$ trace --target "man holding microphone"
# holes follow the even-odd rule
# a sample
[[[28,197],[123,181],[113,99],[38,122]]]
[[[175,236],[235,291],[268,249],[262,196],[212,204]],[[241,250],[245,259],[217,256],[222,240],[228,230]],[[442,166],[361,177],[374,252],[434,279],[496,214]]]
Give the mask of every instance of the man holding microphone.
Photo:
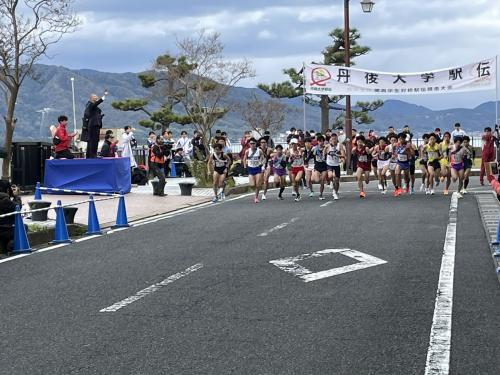
[[[105,99],[106,95],[109,95],[106,88],[103,95],[100,99],[96,94],[92,94],[89,101],[86,106],[83,120],[82,135],[82,140],[87,142],[86,158],[97,158],[97,152],[100,133],[100,129],[102,128],[102,119],[104,116],[99,106]]]

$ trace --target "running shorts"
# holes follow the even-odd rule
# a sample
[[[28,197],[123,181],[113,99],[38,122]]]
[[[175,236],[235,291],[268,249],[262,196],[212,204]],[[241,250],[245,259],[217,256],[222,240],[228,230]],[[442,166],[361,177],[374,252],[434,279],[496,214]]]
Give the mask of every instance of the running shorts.
[[[290,173],[296,175],[300,173],[300,172],[304,172],[304,168],[303,166],[301,167],[292,167]]]
[[[249,176],[254,176],[262,173],[263,172],[262,167],[247,167],[247,171]]]
[[[280,176],[285,176],[286,174],[286,169],[284,168],[274,168],[273,166],[272,171],[274,176],[275,175],[282,177]]]
[[[440,166],[439,160],[433,160],[432,162],[428,162],[428,166],[434,168],[434,170],[440,169],[441,165]]]
[[[386,167],[387,166],[389,166],[390,162],[389,158],[388,160],[378,160],[377,163],[377,169],[381,170],[382,169]]]
[[[333,171],[336,178],[340,178],[341,174],[341,171],[340,166],[333,166],[327,165],[328,172],[329,171]]]
[[[314,165],[314,170],[321,173],[327,171],[327,167],[326,162],[322,162],[318,163],[316,162]]]
[[[361,168],[364,171],[368,171],[368,173],[371,169],[371,165],[370,162],[359,162],[358,160],[357,167],[357,168]]]
[[[410,165],[407,161],[406,163],[400,162],[398,160],[397,165],[399,165],[400,169],[403,170],[408,170],[410,167]]]
[[[459,171],[463,169],[464,169],[464,163],[452,163],[451,166],[454,170]]]
[[[226,167],[214,167],[214,171],[220,175],[226,174],[225,173],[225,171]]]

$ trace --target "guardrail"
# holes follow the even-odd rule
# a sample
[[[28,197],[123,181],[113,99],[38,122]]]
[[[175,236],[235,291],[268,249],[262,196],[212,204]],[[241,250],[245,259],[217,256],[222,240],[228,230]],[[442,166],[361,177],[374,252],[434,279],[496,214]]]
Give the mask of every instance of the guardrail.
[[[82,194],[89,194],[88,199],[63,205],[60,199],[55,206],[52,206],[38,209],[22,210],[18,204],[15,211],[10,213],[0,215],[0,218],[15,216],[14,231],[14,239],[13,254],[29,253],[32,251],[27,236],[26,227],[23,220],[23,215],[44,211],[55,210],[56,214],[56,221],[53,244],[57,244],[70,242],[66,220],[64,214],[64,208],[75,206],[87,203],[89,204],[87,232],[84,235],[98,235],[102,234],[95,206],[95,202],[115,199],[119,200],[115,225],[111,228],[122,228],[129,227],[125,204],[125,199],[123,194],[118,194],[91,192],[77,190],[46,188],[37,183],[35,192],[34,201],[42,201],[41,191],[53,191]],[[94,200],[94,195],[106,196],[108,197]]]

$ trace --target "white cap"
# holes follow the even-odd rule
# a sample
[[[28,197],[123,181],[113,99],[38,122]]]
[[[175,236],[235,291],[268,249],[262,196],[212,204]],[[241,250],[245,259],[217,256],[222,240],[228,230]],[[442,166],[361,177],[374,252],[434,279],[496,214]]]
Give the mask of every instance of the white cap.
[[[297,144],[298,143],[298,139],[297,138],[293,138],[290,140],[290,144]]]

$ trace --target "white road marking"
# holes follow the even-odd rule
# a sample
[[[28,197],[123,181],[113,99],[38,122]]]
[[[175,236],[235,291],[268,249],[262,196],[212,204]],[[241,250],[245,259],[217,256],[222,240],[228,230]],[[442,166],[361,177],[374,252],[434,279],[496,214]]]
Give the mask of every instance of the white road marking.
[[[451,199],[449,215],[449,222],[447,227],[439,279],[436,297],[434,313],[430,336],[430,340],[426,362],[425,375],[449,375],[451,340],[453,296],[456,237],[458,198],[454,192]]]
[[[333,203],[333,201],[329,201],[325,203],[320,206],[321,207],[326,207],[331,204]]]
[[[168,278],[158,283],[152,285],[123,300],[101,310],[98,312],[115,312],[120,309],[147,296],[148,295],[157,291],[162,287],[174,282],[185,276],[202,268],[203,264],[199,263],[190,267],[183,271],[168,277]]]
[[[59,244],[51,246],[35,251],[34,253],[41,253],[49,251],[55,249],[67,246],[70,244],[68,243],[62,243],[64,244]]]
[[[283,223],[276,226],[262,233],[258,234],[258,237],[263,237],[267,236],[272,233],[276,231],[284,228],[291,224],[299,219],[300,218],[294,217],[296,218],[293,218],[288,222]]]
[[[314,281],[354,271],[379,265],[387,263],[387,261],[381,259],[352,249],[328,249],[311,253],[303,254],[298,256],[269,261],[282,270],[302,279],[303,281],[308,282]],[[358,261],[358,263],[317,272],[313,272],[297,263],[303,260],[319,257],[330,254],[337,254],[335,253],[341,254],[354,259]]]
[[[25,254],[21,254],[14,256],[13,256],[0,260],[0,263],[4,263],[7,262],[24,257],[30,255],[30,253],[23,253]]]
[[[88,235],[90,236],[80,238],[75,240],[74,242],[79,243],[79,242],[83,242],[94,238],[100,237],[102,235]]]

